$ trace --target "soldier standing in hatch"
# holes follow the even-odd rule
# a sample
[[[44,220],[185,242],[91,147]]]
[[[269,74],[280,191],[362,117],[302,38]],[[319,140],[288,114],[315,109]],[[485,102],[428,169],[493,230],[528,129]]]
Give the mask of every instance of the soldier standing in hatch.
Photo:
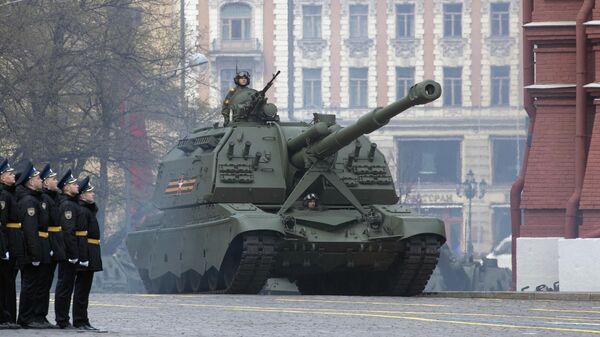
[[[50,255],[51,259],[46,275],[41,277],[46,277],[45,285],[40,296],[40,302],[36,309],[35,315],[36,321],[46,324],[49,328],[54,327],[47,319],[49,308],[49,296],[55,273],[57,264],[66,260],[65,249],[61,228],[59,224],[58,196],[58,185],[57,173],[52,170],[48,163],[41,171],[40,176],[43,182],[43,188],[41,196],[42,203],[42,207],[40,211],[40,219],[48,231],[51,251]]]
[[[35,309],[39,302],[39,296],[46,283],[42,277],[48,268],[50,261],[50,246],[48,239],[47,229],[43,227],[40,218],[42,181],[39,176],[40,172],[29,162],[26,162],[19,173],[16,183],[16,193],[24,237],[25,245],[25,257],[20,264],[21,280],[21,289],[19,301],[19,313],[17,323],[23,327],[37,329],[48,327],[44,324],[35,321]]]
[[[228,125],[230,121],[230,113],[233,114],[232,118],[234,122],[247,119],[254,106],[254,102],[252,98],[255,94],[259,93],[256,90],[249,87],[250,81],[250,74],[246,71],[237,72],[234,82],[237,86],[230,89],[223,103],[222,110],[222,114],[224,118],[224,126]]]
[[[61,226],[65,247],[66,261],[60,262],[58,270],[58,280],[55,293],[55,312],[57,325],[62,329],[74,329],[70,322],[69,311],[77,273],[77,265],[79,261],[79,238],[88,235],[78,228],[80,209],[78,202],[78,190],[77,179],[72,176],[71,170],[68,170],[59,181],[56,187],[64,193],[60,196],[59,215],[59,226]]]
[[[15,282],[18,271],[16,267],[17,259],[23,256],[24,252],[23,239],[16,201],[15,194],[15,177],[14,170],[10,165],[7,159],[0,159],[0,226],[5,238],[8,251],[4,255],[0,257],[0,303],[0,326],[4,328],[17,329],[21,327],[16,324],[17,317],[16,304],[16,291]]]
[[[95,200],[94,188],[89,182],[90,178],[86,176],[79,184],[79,194],[80,216],[79,220],[81,229],[88,233],[83,243],[79,245],[80,251],[79,258],[88,264],[80,263],[77,274],[73,307],[73,326],[85,330],[98,331],[89,323],[88,312],[88,308],[89,296],[92,285],[94,273],[103,270],[102,265],[100,242],[100,230],[96,215],[98,210]]]
[[[303,202],[305,207],[310,210],[319,210],[318,199],[319,199],[317,195],[314,193],[310,193],[306,195]]]

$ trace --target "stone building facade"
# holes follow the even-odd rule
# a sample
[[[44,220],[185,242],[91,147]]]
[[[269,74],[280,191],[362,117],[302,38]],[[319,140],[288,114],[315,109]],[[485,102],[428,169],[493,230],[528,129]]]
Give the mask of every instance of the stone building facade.
[[[517,0],[323,0],[199,0],[197,4],[200,48],[206,51],[211,62],[209,86],[200,89],[213,107],[218,107],[226,90],[231,86],[235,69],[251,71],[253,87],[261,87],[277,69],[283,71],[269,94],[269,100],[277,105],[282,119],[310,120],[314,112],[335,113],[342,124],[350,123],[375,107],[385,105],[403,96],[412,84],[423,79],[433,79],[443,84],[444,95],[434,103],[407,111],[370,136],[387,155],[397,178],[397,186],[403,202],[410,204],[422,213],[442,217],[446,222],[450,248],[459,254],[464,251],[468,214],[467,199],[456,194],[457,187],[471,169],[478,181],[484,179],[487,184],[486,195],[472,199],[472,238],[476,254],[484,254],[510,233],[509,191],[520,167],[527,120],[522,108],[521,79],[521,2]]]

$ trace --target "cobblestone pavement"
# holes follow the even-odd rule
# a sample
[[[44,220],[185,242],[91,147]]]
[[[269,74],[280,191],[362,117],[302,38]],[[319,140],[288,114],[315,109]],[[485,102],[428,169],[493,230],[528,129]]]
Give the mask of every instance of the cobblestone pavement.
[[[530,335],[549,336],[587,336],[600,335],[600,302],[502,300],[486,299],[416,298],[381,297],[240,295],[159,295],[91,294],[90,316],[93,325],[108,330],[107,336],[323,336],[398,336],[423,337],[474,336],[481,337]],[[1,330],[0,336],[50,336],[81,335],[81,332],[56,330]],[[55,317],[52,311],[48,318]]]

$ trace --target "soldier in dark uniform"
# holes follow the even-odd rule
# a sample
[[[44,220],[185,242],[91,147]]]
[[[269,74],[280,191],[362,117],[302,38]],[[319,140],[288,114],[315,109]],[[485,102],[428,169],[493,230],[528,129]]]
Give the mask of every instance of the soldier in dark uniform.
[[[40,211],[40,219],[43,224],[48,230],[50,247],[51,249],[50,253],[51,259],[46,275],[45,285],[40,295],[41,300],[36,308],[35,317],[36,321],[45,324],[49,328],[57,327],[48,322],[47,317],[49,308],[49,296],[57,264],[66,260],[65,249],[61,228],[59,224],[57,173],[52,170],[48,163],[41,171],[40,176],[43,182],[43,188],[41,196],[42,203],[42,207]]]
[[[250,81],[250,77],[249,73],[245,71],[242,71],[237,73],[234,79],[235,87],[230,89],[223,103],[222,110],[222,114],[224,118],[224,126],[228,125],[230,121],[230,114],[233,114],[232,118],[234,122],[239,121],[247,120],[251,113],[255,103],[254,98],[258,92],[256,90],[249,87]]]
[[[70,323],[69,311],[71,299],[76,279],[77,267],[79,260],[79,238],[88,236],[78,226],[80,210],[78,203],[78,189],[77,180],[72,175],[71,170],[68,170],[59,181],[57,186],[63,193],[60,198],[59,211],[59,226],[61,226],[65,248],[66,261],[59,263],[58,272],[58,280],[55,295],[55,312],[57,325],[62,329],[71,329],[74,327]]]
[[[25,245],[25,257],[20,264],[21,280],[21,289],[19,301],[19,313],[17,323],[24,328],[47,328],[44,324],[35,321],[35,309],[40,300],[38,297],[45,285],[42,275],[46,274],[50,261],[50,247],[47,229],[43,227],[39,218],[41,206],[41,198],[42,182],[39,176],[40,173],[28,160],[17,174],[16,193],[24,237]]]
[[[88,306],[89,296],[92,285],[94,273],[103,270],[102,266],[100,242],[101,235],[99,226],[96,215],[98,210],[97,206],[95,202],[94,188],[89,182],[90,178],[86,176],[79,184],[79,204],[81,208],[80,219],[82,230],[87,232],[86,242],[79,246],[80,250],[80,260],[75,287],[75,291],[73,307],[73,325],[78,328],[85,330],[98,330],[90,325],[87,312]]]
[[[1,321],[4,328],[21,328],[16,323],[17,318],[16,301],[16,290],[15,283],[18,270],[16,266],[18,261],[22,260],[24,256],[24,244],[18,212],[15,193],[15,177],[14,170],[9,164],[7,159],[2,159],[0,163],[0,224],[6,240],[8,248],[8,256],[5,254],[0,261],[0,300],[3,304],[4,313]]]

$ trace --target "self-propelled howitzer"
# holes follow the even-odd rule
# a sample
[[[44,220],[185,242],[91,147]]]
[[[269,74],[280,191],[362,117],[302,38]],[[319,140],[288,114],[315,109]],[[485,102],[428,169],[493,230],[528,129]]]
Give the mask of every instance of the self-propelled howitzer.
[[[445,242],[444,224],[439,220],[419,216],[397,203],[398,199],[385,157],[365,135],[387,124],[390,119],[412,106],[431,102],[441,95],[441,87],[435,81],[425,81],[413,86],[406,97],[385,107],[373,110],[345,127],[336,124],[336,115],[316,114],[312,122],[279,122],[276,115],[255,115],[247,120],[236,121],[225,127],[212,127],[195,130],[164,157],[159,167],[153,202],[160,211],[128,236],[127,246],[149,292],[258,293],[269,277],[286,277],[295,282],[303,294],[372,294],[415,295],[423,290],[436,264],[440,245]],[[306,194],[316,194],[319,198],[317,208],[311,208],[302,200]]]

